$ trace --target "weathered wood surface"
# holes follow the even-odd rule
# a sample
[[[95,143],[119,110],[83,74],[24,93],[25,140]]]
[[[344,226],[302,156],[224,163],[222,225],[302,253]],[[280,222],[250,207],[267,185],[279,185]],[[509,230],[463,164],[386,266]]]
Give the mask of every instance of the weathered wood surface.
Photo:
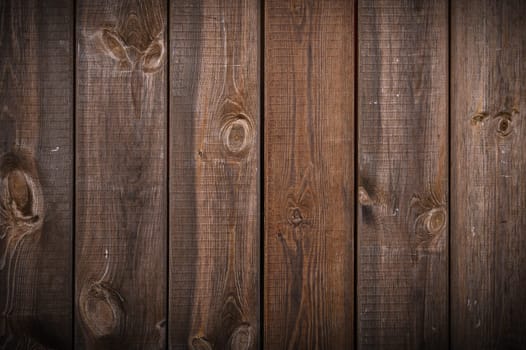
[[[265,163],[265,202],[264,311],[265,349],[347,349],[353,346],[354,257],[353,250],[354,201],[354,5],[353,1],[289,1],[267,0],[265,4]]]
[[[72,342],[72,219],[73,147],[73,5],[67,1],[10,1],[0,1],[0,349],[30,349],[39,348],[70,349]]]
[[[167,8],[164,1],[156,0],[118,1],[86,0],[77,2],[77,91],[76,116],[77,120],[76,141],[77,153],[76,208],[76,345],[82,349],[163,349],[165,341],[167,272],[166,189],[167,138],[166,23]]]
[[[240,1],[186,0],[171,1],[170,28],[171,51],[170,62],[171,83],[170,90],[170,274],[170,343],[172,349],[257,349],[259,345],[259,152],[260,99],[259,74],[260,5],[258,0]]]
[[[220,0],[76,0],[77,6],[65,0],[4,0],[0,2],[0,349],[91,349],[308,349],[501,349],[526,349],[526,190],[525,125],[522,120],[525,104],[526,3],[518,0],[451,0],[449,24],[447,0]],[[264,184],[264,240],[261,239],[261,180]],[[261,163],[260,140],[263,132],[265,153]],[[448,75],[451,101],[448,107]]]
[[[452,182],[451,207],[451,315],[452,347],[456,349],[526,349],[526,159],[524,155],[526,144],[524,114],[526,110],[526,3],[522,1],[466,1],[452,2],[451,63],[451,178]]]
[[[358,349],[447,349],[448,333],[448,106],[448,1],[426,1],[360,0],[358,10],[359,71],[358,80],[358,224],[358,275],[357,281]]]

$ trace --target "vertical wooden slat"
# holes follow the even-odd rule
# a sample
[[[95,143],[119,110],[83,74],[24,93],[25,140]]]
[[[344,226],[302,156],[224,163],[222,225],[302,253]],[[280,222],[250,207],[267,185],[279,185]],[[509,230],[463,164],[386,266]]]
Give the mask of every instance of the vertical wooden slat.
[[[36,1],[0,1],[0,348],[15,349],[46,347],[57,349],[70,349],[72,339],[72,214],[72,188],[73,174],[72,161],[73,129],[73,7],[69,1],[54,0]]]
[[[259,342],[259,145],[260,94],[259,79],[259,27],[260,5],[258,0],[241,1],[182,0],[171,1],[170,26],[170,99],[170,321],[170,348],[175,349],[257,349]]]
[[[165,1],[157,0],[116,1],[78,0],[77,17],[77,125],[76,252],[76,341],[78,348],[107,349],[156,349],[164,347],[166,316],[166,246],[167,242],[166,221],[166,129],[167,125],[166,36],[165,31],[167,11]]]
[[[347,349],[353,346],[354,257],[353,250],[354,199],[354,0],[295,1],[267,0],[265,4],[265,229],[264,311],[265,349]]]
[[[415,0],[360,0],[358,11],[359,68],[358,95],[358,206],[358,311],[358,349],[447,349],[448,333],[448,141],[448,3],[444,0],[423,1]]]
[[[524,316],[526,308],[526,158],[523,153],[526,148],[526,123],[523,116],[526,111],[526,3],[522,1],[467,0],[452,3],[451,80],[452,153],[451,250],[451,311],[452,349],[526,349],[526,324]]]

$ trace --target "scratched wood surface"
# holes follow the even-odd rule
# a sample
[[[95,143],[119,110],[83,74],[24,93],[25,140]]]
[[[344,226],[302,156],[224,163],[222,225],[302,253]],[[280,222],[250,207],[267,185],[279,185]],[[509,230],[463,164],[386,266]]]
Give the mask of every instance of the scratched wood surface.
[[[39,348],[70,349],[72,340],[72,243],[73,125],[73,40],[73,8],[70,2],[58,0],[32,1],[7,1],[0,1],[0,349],[34,349]]]
[[[264,343],[266,349],[351,349],[353,342],[353,294],[354,156],[354,1],[320,1],[312,2],[267,0],[265,4],[265,146],[265,190]]]
[[[448,333],[448,203],[448,79],[448,1],[429,1],[361,0],[358,9],[359,72],[358,77],[358,223],[358,274],[357,279],[358,349],[447,349]]]
[[[257,349],[259,345],[259,158],[260,93],[259,80],[260,4],[258,0],[241,1],[187,0],[171,1],[170,112],[170,305],[169,317],[171,349]]]
[[[526,110],[526,3],[522,1],[474,1],[452,2],[451,63],[451,177],[452,181],[451,206],[451,313],[452,346],[456,349],[526,349],[526,159],[524,155],[526,144],[524,114]]]
[[[163,0],[119,1],[87,0],[77,2],[77,30],[76,147],[77,151],[76,208],[76,344],[79,349],[163,349],[165,341],[167,272],[166,189],[167,114],[166,37],[167,9]]]

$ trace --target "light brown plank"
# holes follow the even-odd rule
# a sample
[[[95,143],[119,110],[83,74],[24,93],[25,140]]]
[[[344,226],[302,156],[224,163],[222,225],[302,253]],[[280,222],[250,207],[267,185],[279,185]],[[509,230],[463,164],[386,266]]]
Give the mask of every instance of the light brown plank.
[[[354,1],[289,1],[267,0],[265,4],[265,251],[264,297],[265,349],[350,349],[353,344],[354,258],[353,249],[354,196]]]
[[[170,26],[171,50],[170,73],[171,77],[170,144],[170,348],[175,349],[257,349],[259,342],[259,158],[260,91],[259,82],[259,29],[260,5],[258,0],[241,1],[185,0],[171,1]]]
[[[166,221],[166,130],[167,126],[166,37],[165,31],[167,11],[165,2],[160,0],[124,1],[85,0],[77,2],[77,127],[76,134],[77,152],[76,316],[77,322],[76,343],[79,349],[156,349],[164,347],[166,316],[166,246],[167,242]]]
[[[526,349],[526,324],[524,314],[526,310],[526,160],[524,153],[526,146],[524,114],[526,110],[526,3],[522,1],[468,1],[452,2],[451,80],[452,156],[451,249],[451,312],[452,348],[457,349]]]
[[[359,71],[358,92],[358,173],[358,297],[358,349],[445,349],[448,343],[448,150],[448,3],[444,0],[438,1],[360,0],[358,11]]]
[[[72,252],[73,134],[73,8],[71,2],[58,0],[32,1],[7,1],[0,1],[0,348],[11,349],[41,348],[70,349],[72,342]]]

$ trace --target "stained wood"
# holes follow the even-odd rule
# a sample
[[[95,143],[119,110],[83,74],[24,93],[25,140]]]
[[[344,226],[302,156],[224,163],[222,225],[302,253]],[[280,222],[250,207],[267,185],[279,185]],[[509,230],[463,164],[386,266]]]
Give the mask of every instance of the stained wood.
[[[259,344],[259,128],[260,123],[259,50],[259,27],[260,5],[257,0],[241,1],[184,0],[170,2],[170,43],[171,47],[170,70],[171,79],[170,142],[170,347],[174,349],[257,349]]]
[[[358,349],[443,349],[448,347],[448,127],[448,1],[423,1],[361,0],[358,9],[359,70],[358,77],[358,224],[358,272],[357,281]]]
[[[524,315],[526,308],[526,185],[526,159],[523,151],[526,147],[526,124],[522,118],[526,109],[526,88],[524,83],[526,68],[526,4],[522,1],[472,1],[452,2],[451,63],[451,118],[452,122],[451,159],[451,177],[453,190],[451,194],[451,317],[452,347],[456,349],[526,349],[526,326]]]
[[[12,349],[39,348],[70,349],[72,344],[72,209],[73,83],[73,8],[70,2],[61,0],[27,1],[7,1],[0,1],[0,349]]]
[[[76,215],[76,342],[78,349],[157,349],[165,346],[167,265],[166,196],[167,107],[166,56],[166,21],[167,9],[164,1],[157,0],[137,1],[86,1],[77,1],[77,94],[76,113],[77,119],[76,142],[77,146]]]
[[[264,311],[265,349],[349,349],[353,347],[354,256],[353,252],[354,192],[354,1],[289,1],[267,0],[265,4],[265,191]]]

